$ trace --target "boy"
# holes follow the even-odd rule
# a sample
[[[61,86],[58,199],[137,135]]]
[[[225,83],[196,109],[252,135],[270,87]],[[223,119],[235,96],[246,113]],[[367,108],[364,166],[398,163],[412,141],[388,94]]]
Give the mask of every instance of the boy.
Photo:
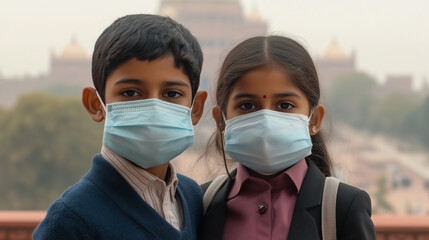
[[[169,161],[193,144],[193,125],[197,124],[202,114],[207,95],[205,91],[197,91],[202,64],[202,52],[196,39],[183,26],[168,18],[154,15],[129,15],[118,19],[101,34],[95,45],[92,62],[92,75],[95,88],[88,87],[83,90],[82,99],[83,104],[92,119],[97,122],[105,121],[103,144],[100,154],[94,157],[91,170],[77,183],[64,192],[60,198],[50,205],[46,217],[34,232],[33,239],[195,239],[202,212],[202,193],[198,185],[187,177],[177,174]]]

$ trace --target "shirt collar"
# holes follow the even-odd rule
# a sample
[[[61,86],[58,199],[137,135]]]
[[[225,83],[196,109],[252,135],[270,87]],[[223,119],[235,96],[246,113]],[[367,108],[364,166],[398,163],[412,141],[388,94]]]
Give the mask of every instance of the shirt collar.
[[[146,169],[142,168],[121,156],[113,152],[104,146],[101,148],[101,153],[104,159],[112,165],[129,183],[134,188],[141,189],[145,189],[149,187],[154,187],[166,190],[170,190],[171,194],[175,194],[177,188],[178,182],[176,171],[173,165],[169,162],[167,173],[167,181],[164,181],[150,173]],[[123,175],[132,176],[137,176],[137,180],[129,181],[130,178]]]
[[[228,196],[228,200],[229,199],[233,198],[238,195],[243,185],[251,182],[256,183],[264,181],[271,185],[275,190],[278,186],[281,187],[288,187],[292,182],[292,187],[297,195],[301,188],[304,179],[308,169],[308,166],[305,160],[306,159],[302,159],[281,174],[272,179],[268,182],[264,180],[251,176],[246,169],[242,164],[238,164],[237,170],[237,174],[234,183]]]

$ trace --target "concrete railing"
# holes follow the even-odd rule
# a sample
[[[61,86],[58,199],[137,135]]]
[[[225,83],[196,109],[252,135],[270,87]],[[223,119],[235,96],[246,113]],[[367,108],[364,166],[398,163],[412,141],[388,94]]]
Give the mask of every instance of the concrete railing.
[[[0,240],[32,240],[32,233],[38,224],[42,221],[46,214],[46,211],[0,211]]]
[[[377,233],[377,240],[429,240],[429,216],[383,216],[377,215],[372,217]],[[44,211],[0,211],[0,240],[30,240],[34,229],[45,216],[46,212]]]
[[[429,240],[429,216],[390,216],[376,215],[372,217],[374,223],[377,235],[377,240]]]

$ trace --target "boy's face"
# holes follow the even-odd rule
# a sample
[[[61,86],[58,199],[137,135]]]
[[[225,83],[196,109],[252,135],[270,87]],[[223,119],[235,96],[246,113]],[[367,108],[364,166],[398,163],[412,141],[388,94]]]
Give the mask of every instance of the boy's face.
[[[192,90],[189,78],[183,71],[182,68],[176,68],[174,58],[170,55],[150,61],[141,61],[134,58],[127,61],[117,67],[108,77],[106,81],[105,94],[105,104],[117,102],[130,101],[144,99],[155,98],[172,103],[190,107],[192,103]],[[105,117],[105,113],[100,102],[95,94],[95,89],[88,87],[83,90],[82,100],[86,109],[94,121],[102,121]],[[203,112],[204,104],[208,94],[204,91],[198,91],[195,96],[192,111],[192,121],[194,125],[198,122]]]
[[[108,77],[106,81],[105,94],[105,100],[106,104],[117,102],[129,101],[152,98],[156,98],[165,101],[189,107],[191,106],[192,90],[188,76],[184,74],[183,70],[175,67],[172,55],[167,57],[159,58],[152,61],[141,61],[134,58],[124,63],[115,69]]]

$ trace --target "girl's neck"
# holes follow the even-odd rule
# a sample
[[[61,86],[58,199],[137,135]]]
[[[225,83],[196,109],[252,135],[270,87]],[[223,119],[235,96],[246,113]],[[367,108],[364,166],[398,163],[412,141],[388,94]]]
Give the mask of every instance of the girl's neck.
[[[286,169],[279,172],[275,173],[271,175],[267,175],[261,174],[251,169],[246,167],[246,169],[251,176],[266,180],[267,181],[268,181],[278,176],[283,173]]]

